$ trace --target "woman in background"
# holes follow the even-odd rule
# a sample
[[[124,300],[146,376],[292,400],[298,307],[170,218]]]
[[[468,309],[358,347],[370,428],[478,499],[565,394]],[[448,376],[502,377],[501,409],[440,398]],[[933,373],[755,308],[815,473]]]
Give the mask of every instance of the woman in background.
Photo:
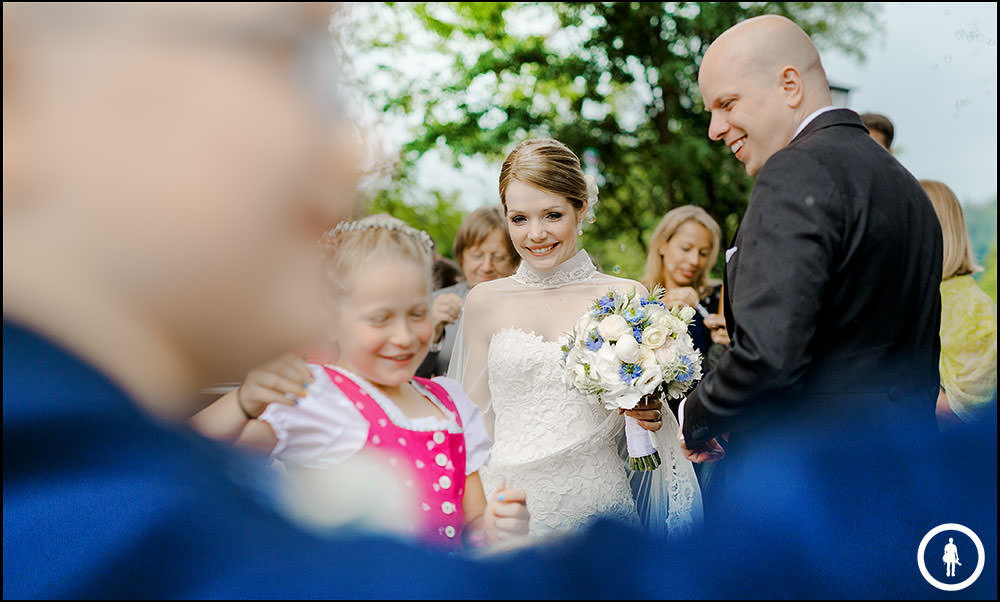
[[[931,200],[941,224],[943,236],[943,261],[941,291],[942,306],[940,372],[941,388],[936,409],[939,425],[944,428],[963,422],[975,421],[996,400],[997,368],[996,308],[991,299],[977,286],[972,276],[983,269],[976,261],[961,207],[957,198],[951,189],[940,181],[920,180],[921,185]]]
[[[720,247],[721,230],[717,222],[702,208],[690,204],[673,209],[665,214],[656,228],[650,241],[643,284],[651,291],[658,284],[667,290],[663,300],[665,304],[681,303],[697,310],[689,330],[696,348],[702,353],[704,371],[712,369],[729,342],[720,304],[721,285],[710,280],[710,269],[715,265]]]

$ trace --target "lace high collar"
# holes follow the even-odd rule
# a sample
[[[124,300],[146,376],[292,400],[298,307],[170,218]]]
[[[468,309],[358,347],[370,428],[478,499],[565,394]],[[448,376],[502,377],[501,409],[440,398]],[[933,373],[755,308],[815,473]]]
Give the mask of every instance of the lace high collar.
[[[529,265],[527,261],[521,261],[520,265],[511,278],[516,282],[531,288],[551,288],[588,279],[597,273],[597,270],[588,254],[585,250],[580,250],[575,255],[552,270],[544,273],[537,271]]]

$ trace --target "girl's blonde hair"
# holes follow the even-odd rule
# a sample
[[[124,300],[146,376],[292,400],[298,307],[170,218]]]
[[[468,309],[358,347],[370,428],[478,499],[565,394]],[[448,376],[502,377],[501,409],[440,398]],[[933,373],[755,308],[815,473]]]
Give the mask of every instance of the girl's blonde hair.
[[[663,269],[663,261],[659,251],[660,247],[672,238],[681,225],[689,221],[694,221],[707,229],[712,239],[712,244],[707,263],[694,286],[702,298],[708,294],[711,287],[710,273],[717,260],[721,242],[721,229],[717,222],[702,208],[692,205],[685,205],[671,210],[665,214],[655,229],[649,244],[643,284],[651,291],[656,284],[666,287]]]
[[[563,197],[578,211],[582,209],[585,202],[591,201],[588,195],[588,183],[581,166],[579,158],[565,145],[553,139],[533,139],[522,142],[509,153],[502,165],[499,180],[499,196],[506,211],[506,192],[510,182],[516,180]]]
[[[393,262],[408,261],[414,264],[426,281],[428,297],[433,290],[433,269],[434,257],[433,242],[427,233],[413,228],[401,220],[384,214],[378,214],[354,221],[340,223],[321,238],[325,262],[325,273],[328,285],[325,289],[330,301],[336,302],[352,290],[355,276],[362,273],[373,259],[385,259]]]
[[[983,270],[976,260],[961,206],[954,192],[944,183],[933,180],[920,180],[921,185],[930,199],[941,225],[943,238],[943,258],[942,281],[953,277],[977,273]]]

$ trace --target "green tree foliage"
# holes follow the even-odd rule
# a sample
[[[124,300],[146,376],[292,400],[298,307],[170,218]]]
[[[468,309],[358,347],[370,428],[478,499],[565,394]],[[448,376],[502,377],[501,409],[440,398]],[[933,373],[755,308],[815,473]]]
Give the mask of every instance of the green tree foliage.
[[[359,47],[373,48],[376,74],[366,82],[379,110],[410,121],[414,137],[405,144],[393,187],[380,192],[376,202],[387,208],[389,199],[404,199],[413,184],[413,168],[425,153],[438,152],[457,163],[462,157],[477,156],[498,165],[507,152],[527,137],[554,137],[582,155],[585,151],[597,160],[594,166],[601,188],[595,223],[585,230],[584,243],[605,270],[641,277],[647,239],[665,211],[687,203],[702,206],[721,223],[726,239],[733,234],[748,199],[752,183],[724,145],[707,140],[708,117],[697,90],[697,69],[707,45],[731,25],[750,17],[774,12],[792,18],[813,36],[820,48],[836,47],[862,58],[860,47],[875,25],[875,8],[866,3],[708,3],[618,2],[596,3],[390,3],[377,9],[366,26],[357,29]],[[407,59],[421,52],[437,58],[416,70]]]
[[[387,213],[427,232],[435,242],[437,252],[446,257],[453,258],[452,245],[456,233],[464,216],[454,196],[448,197],[436,191],[432,191],[429,202],[410,204],[391,194],[381,193],[376,196],[369,207],[369,213]]]
[[[963,203],[962,207],[965,220],[976,258],[981,262],[985,261],[985,257],[997,240],[997,200],[994,198],[984,203]]]
[[[980,287],[991,297],[995,305],[997,302],[997,243],[995,238],[984,260],[984,271],[978,275],[977,282]]]

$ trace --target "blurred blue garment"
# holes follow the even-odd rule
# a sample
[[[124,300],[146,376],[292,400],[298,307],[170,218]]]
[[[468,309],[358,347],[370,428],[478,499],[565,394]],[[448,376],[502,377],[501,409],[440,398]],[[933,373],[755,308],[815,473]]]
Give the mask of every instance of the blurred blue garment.
[[[740,498],[703,533],[672,543],[657,541],[618,522],[605,519],[558,543],[487,560],[450,556],[387,538],[357,535],[327,540],[297,529],[269,507],[259,488],[233,482],[233,466],[250,473],[252,461],[182,429],[162,424],[146,415],[115,384],[71,354],[22,327],[5,321],[3,334],[4,598],[411,598],[527,599],[894,598],[955,597],[928,586],[913,561],[921,536],[939,523],[957,522],[976,530],[986,546],[987,569],[962,597],[996,599],[996,417],[947,436],[936,449],[913,449],[901,424],[898,439],[863,448],[825,448],[806,438],[779,440],[732,473]],[[832,493],[827,489],[846,483],[852,485]]]
[[[439,553],[396,540],[360,535],[329,539],[302,532],[266,505],[255,488],[238,485],[230,478],[233,466],[247,467],[250,460],[229,450],[178,427],[162,424],[143,413],[116,384],[68,352],[26,329],[5,320],[3,334],[3,502],[4,598],[522,598],[632,597],[648,594],[648,583],[606,579],[580,568],[593,563],[618,576],[632,557],[622,551],[634,534],[613,524],[549,553],[536,550],[485,562]]]

